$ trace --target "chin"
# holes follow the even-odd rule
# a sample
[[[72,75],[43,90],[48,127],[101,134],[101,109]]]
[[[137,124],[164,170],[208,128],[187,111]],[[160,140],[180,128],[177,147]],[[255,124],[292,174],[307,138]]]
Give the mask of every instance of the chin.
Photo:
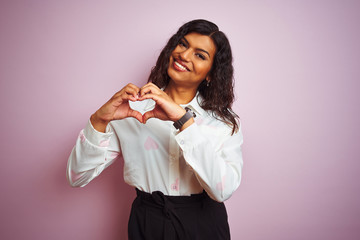
[[[172,63],[170,63],[168,68],[167,73],[170,78],[170,79],[174,80],[175,78],[175,80],[179,78],[178,74],[179,76],[179,74],[175,69],[174,70],[170,64]]]

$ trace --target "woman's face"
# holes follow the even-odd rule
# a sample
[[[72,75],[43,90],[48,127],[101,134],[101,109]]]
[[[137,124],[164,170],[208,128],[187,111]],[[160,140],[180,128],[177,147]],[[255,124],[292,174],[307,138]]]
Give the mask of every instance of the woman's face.
[[[212,39],[208,36],[197,33],[189,33],[182,39],[173,51],[170,57],[169,65],[168,70],[168,74],[173,82],[176,84],[180,84],[187,87],[193,87],[197,88],[200,83],[206,78],[211,69],[213,62],[214,56],[216,52],[216,47]]]

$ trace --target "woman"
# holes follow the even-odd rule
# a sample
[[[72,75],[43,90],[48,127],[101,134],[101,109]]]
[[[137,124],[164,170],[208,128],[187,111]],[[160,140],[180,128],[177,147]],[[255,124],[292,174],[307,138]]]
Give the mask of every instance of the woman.
[[[227,215],[223,202],[230,197],[240,184],[242,165],[242,136],[237,115],[230,109],[233,102],[233,76],[232,57],[230,45],[226,37],[215,24],[205,20],[194,20],[183,25],[170,39],[158,58],[156,66],[152,70],[147,84],[141,87],[129,83],[92,115],[85,129],[81,132],[68,161],[67,176],[69,183],[73,186],[84,186],[97,176],[121,154],[124,160],[124,178],[127,183],[136,188],[137,196],[133,203],[129,223],[129,239],[230,239]],[[140,103],[141,109],[135,110],[134,103]]]

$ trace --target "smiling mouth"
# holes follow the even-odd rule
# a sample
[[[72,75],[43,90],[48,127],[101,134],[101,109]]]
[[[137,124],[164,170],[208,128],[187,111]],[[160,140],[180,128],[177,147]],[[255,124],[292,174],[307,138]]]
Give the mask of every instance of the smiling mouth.
[[[186,71],[190,71],[187,67],[183,65],[179,62],[178,61],[177,59],[174,59],[174,66],[177,70],[185,72]]]

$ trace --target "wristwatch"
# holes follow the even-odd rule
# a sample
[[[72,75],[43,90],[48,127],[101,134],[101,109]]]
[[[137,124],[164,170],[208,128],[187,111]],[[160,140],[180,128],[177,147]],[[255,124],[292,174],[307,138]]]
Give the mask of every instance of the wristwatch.
[[[185,108],[186,112],[179,120],[175,121],[173,125],[176,129],[180,129],[189,119],[193,117],[194,117],[195,119],[196,115],[190,108],[186,107]]]

